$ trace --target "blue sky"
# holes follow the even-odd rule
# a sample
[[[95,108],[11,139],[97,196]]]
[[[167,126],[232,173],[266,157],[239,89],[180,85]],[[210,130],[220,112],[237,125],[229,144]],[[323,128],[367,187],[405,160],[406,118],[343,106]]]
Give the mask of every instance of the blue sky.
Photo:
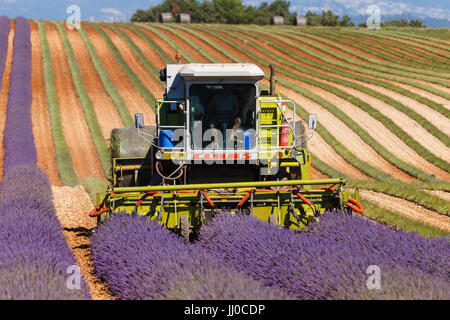
[[[35,18],[59,20],[64,20],[69,16],[66,12],[68,6],[73,5],[78,5],[81,10],[81,20],[112,21],[129,20],[134,12],[139,8],[147,8],[163,1],[161,0],[0,0],[0,15],[6,15],[12,17],[21,15],[30,18]],[[366,10],[369,5],[378,5],[381,10],[381,15],[396,15],[409,14],[421,18],[428,18],[445,19],[450,20],[450,0],[290,0],[291,4],[291,11],[296,11],[300,14],[304,13],[309,10],[315,12],[319,12],[330,9],[341,15],[348,14],[351,16],[362,15],[367,15]],[[264,0],[243,0],[247,4],[257,5]]]

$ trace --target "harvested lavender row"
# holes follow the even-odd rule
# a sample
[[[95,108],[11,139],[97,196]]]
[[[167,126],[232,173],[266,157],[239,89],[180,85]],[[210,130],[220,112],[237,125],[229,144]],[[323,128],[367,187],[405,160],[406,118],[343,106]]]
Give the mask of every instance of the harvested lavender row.
[[[78,282],[76,271],[76,262],[64,238],[62,228],[56,216],[54,208],[51,204],[51,187],[48,178],[39,168],[32,166],[17,166],[7,172],[0,184],[0,299],[89,299],[89,291],[83,279]]]
[[[406,267],[416,268],[431,275],[438,275],[450,281],[450,243],[449,238],[425,238],[414,232],[406,232],[402,230],[394,231],[388,226],[381,224],[374,224],[374,222],[363,218],[337,212],[328,212],[321,216],[319,223],[311,224],[308,228],[308,232],[323,239],[327,239],[347,245],[357,247],[365,251],[382,255],[396,264]]]
[[[216,216],[215,221],[203,227],[198,243],[219,259],[258,280],[263,281],[265,285],[281,289],[300,299],[344,299],[348,298],[361,299],[373,297],[374,293],[367,288],[367,282],[368,276],[366,272],[369,266],[376,265],[380,267],[381,271],[391,275],[390,281],[380,283],[386,285],[383,290],[377,292],[377,296],[392,299],[448,299],[450,286],[446,279],[430,276],[418,269],[397,266],[395,259],[390,259],[387,255],[332,239],[322,238],[316,235],[305,232],[301,234],[295,231],[275,228],[269,224],[247,215],[232,216],[226,212]],[[396,288],[393,275],[411,274],[422,279],[425,285],[421,286],[430,290],[421,290],[414,288],[412,283],[408,283],[406,278],[396,279],[402,286]],[[434,287],[429,284],[441,283],[441,286]],[[347,226],[352,229],[352,224]]]
[[[92,256],[94,261],[95,271],[99,277],[107,281],[111,289],[112,294],[122,299],[286,299],[287,295],[278,290],[266,288],[260,283],[230,268],[225,268],[220,260],[212,258],[204,249],[191,244],[184,244],[181,238],[165,229],[153,221],[148,221],[145,217],[133,216],[122,213],[118,213],[105,221],[94,234],[91,239]]]
[[[31,64],[32,54],[31,50],[30,29],[28,21],[22,17],[15,18],[15,30],[13,44],[13,66],[11,72],[10,83],[10,87],[4,132],[4,172],[6,173],[16,165],[25,164],[37,164],[37,156],[32,128],[31,113],[32,96],[31,79]]]
[[[9,18],[5,16],[0,16],[0,90],[2,86],[3,72],[4,74],[4,72],[7,55],[8,47],[8,39],[10,31],[11,22]]]

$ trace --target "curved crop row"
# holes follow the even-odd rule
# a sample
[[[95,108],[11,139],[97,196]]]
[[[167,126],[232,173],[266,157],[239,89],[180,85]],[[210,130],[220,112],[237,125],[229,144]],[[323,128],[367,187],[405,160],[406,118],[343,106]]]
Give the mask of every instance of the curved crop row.
[[[26,300],[31,299],[54,299],[86,299],[90,298],[88,288],[82,278],[77,278],[72,282],[69,276],[78,270],[73,256],[63,236],[63,230],[57,218],[53,205],[52,190],[47,176],[37,167],[30,165],[21,165],[9,170],[5,175],[0,185],[0,299]]]
[[[106,143],[103,137],[102,132],[92,105],[92,102],[88,94],[82,78],[81,73],[70,42],[69,41],[66,31],[62,25],[57,22],[53,22],[57,29],[61,37],[64,47],[69,67],[71,71],[71,75],[74,86],[84,112],[85,117],[90,133],[91,139],[96,147],[97,155],[103,168],[104,173],[106,177],[111,177],[111,156]]]
[[[78,183],[78,178],[74,168],[70,153],[64,137],[60,115],[60,110],[53,78],[53,70],[50,51],[47,39],[46,31],[44,25],[41,21],[34,20],[38,27],[41,41],[42,55],[44,70],[45,85],[46,89],[49,113],[50,118],[53,141],[55,147],[56,159],[59,175],[63,185],[74,186]]]
[[[161,226],[154,221],[150,221],[145,217],[131,215],[124,213],[117,213],[105,221],[97,230],[91,238],[92,256],[94,261],[96,274],[101,278],[107,281],[113,294],[122,299],[142,300],[147,299],[197,299],[201,300],[222,299],[230,300],[241,299],[288,299],[287,295],[276,289],[265,288],[262,284],[226,266],[219,260],[213,258],[203,249],[191,244],[184,244],[182,239]]]
[[[14,48],[13,53],[13,65],[10,78],[10,87],[6,117],[4,132],[4,146],[5,150],[4,159],[4,172],[6,173],[16,165],[29,164],[33,165],[37,163],[37,157],[32,128],[31,115],[32,92],[31,85],[31,55],[30,26],[25,18],[20,17],[15,19],[15,31],[13,43]]]
[[[94,23],[85,23],[89,25],[95,29],[102,37],[114,55],[119,65],[127,75],[130,80],[152,110],[154,110],[155,104],[155,99],[148,89],[144,86],[137,76],[133,71],[126,63],[116,47],[110,38],[105,31],[100,28],[99,26]]]
[[[205,226],[200,233],[199,244],[220,259],[257,280],[263,281],[265,285],[281,289],[300,299],[448,299],[450,282],[447,274],[449,257],[441,252],[449,252],[447,239],[427,239],[414,234],[397,231],[356,216],[349,216],[344,213],[332,212],[321,216],[320,222],[313,224],[308,232],[299,233],[288,230],[275,228],[250,216],[223,214],[217,215],[215,221]],[[378,267],[382,276],[381,290],[368,290],[366,271],[372,266]]]
[[[404,130],[400,128],[390,119],[377,110],[366,103],[360,103],[357,99],[351,98],[351,103],[357,103],[357,106],[370,114],[375,118],[380,121],[395,134],[419,154],[420,154],[428,161],[443,169],[448,171],[448,163],[439,158],[414,139],[409,136]],[[304,67],[300,67],[288,61],[284,60],[283,64],[315,77],[340,84],[358,90],[381,100],[390,105],[398,107],[398,102],[374,91],[358,84],[331,76],[325,75]],[[309,62],[304,59],[300,60],[315,68],[326,70],[338,74],[343,73],[338,70],[333,68],[329,69],[327,66],[323,66],[313,62]],[[288,50],[278,46],[278,49],[294,57],[297,56]],[[346,94],[340,96],[348,101],[349,96]],[[277,56],[276,60],[280,60],[281,58]],[[361,81],[365,79],[357,79]],[[439,135],[443,135],[442,131]]]

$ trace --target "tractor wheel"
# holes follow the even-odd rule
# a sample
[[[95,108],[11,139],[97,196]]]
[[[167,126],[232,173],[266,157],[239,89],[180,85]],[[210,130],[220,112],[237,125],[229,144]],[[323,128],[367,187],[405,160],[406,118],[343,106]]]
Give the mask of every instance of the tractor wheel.
[[[269,222],[271,225],[278,226],[278,216],[275,214],[270,214],[269,217]]]
[[[186,215],[182,215],[180,218],[180,232],[181,236],[184,240],[185,243],[189,243],[190,233],[189,221],[189,217]]]

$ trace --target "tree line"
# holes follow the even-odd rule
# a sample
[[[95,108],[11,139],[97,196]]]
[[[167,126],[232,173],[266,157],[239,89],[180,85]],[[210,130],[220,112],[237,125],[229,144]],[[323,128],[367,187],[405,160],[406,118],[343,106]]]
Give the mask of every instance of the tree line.
[[[264,2],[258,6],[244,5],[242,0],[204,0],[200,2],[197,0],[166,0],[161,3],[146,10],[138,9],[132,17],[131,21],[136,22],[155,22],[159,21],[161,13],[166,12],[172,13],[173,17],[177,17],[180,13],[185,13],[190,14],[192,23],[212,23],[235,24],[254,24],[263,25],[270,24],[273,16],[283,16],[285,24],[292,24],[297,16],[297,12],[289,12],[290,2],[283,0],[276,0],[270,3]],[[339,16],[327,10],[320,15],[309,12],[306,15],[307,24],[314,26],[354,26],[347,14],[339,21]]]

